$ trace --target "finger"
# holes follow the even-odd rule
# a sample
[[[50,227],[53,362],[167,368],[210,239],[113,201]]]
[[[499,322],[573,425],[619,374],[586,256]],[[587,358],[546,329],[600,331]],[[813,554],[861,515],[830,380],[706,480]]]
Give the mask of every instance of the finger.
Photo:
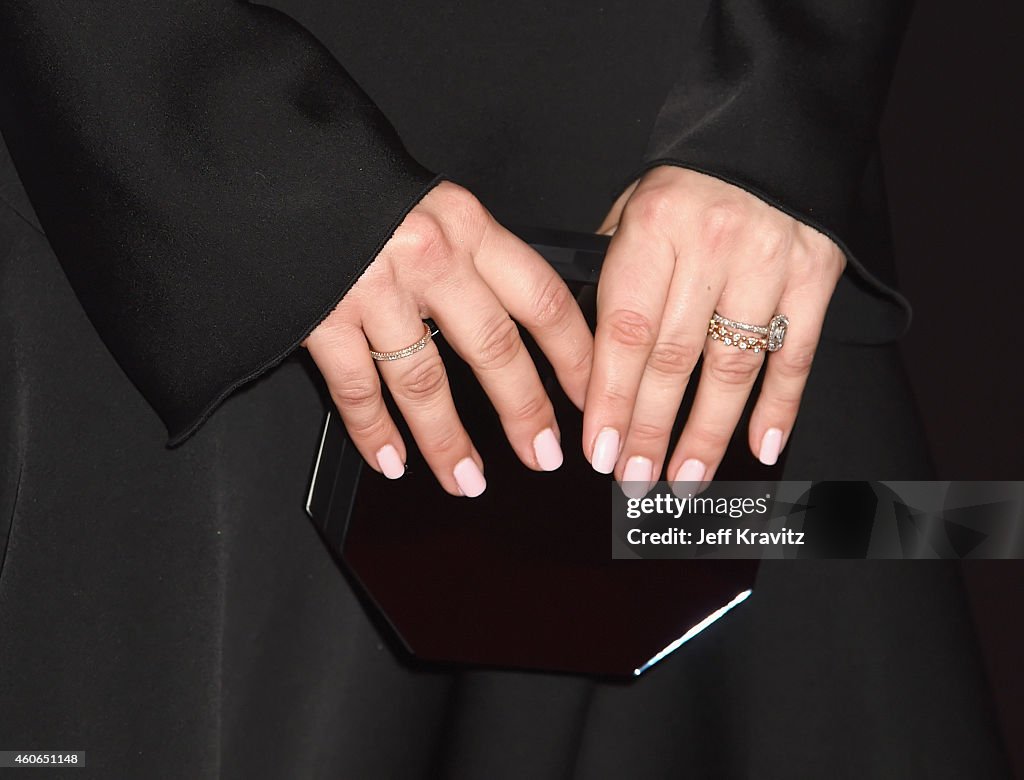
[[[779,304],[779,312],[787,315],[789,321],[782,349],[768,355],[765,374],[749,425],[749,443],[752,451],[764,465],[774,465],[787,442],[795,422],[821,332],[831,292],[819,285],[810,285],[786,290]]]
[[[671,480],[679,482],[701,482],[711,479],[727,448],[765,359],[765,351],[739,348],[734,344],[708,338],[705,344],[703,365],[693,405],[669,465]],[[777,304],[781,296],[782,280],[772,281],[766,276],[748,276],[744,279],[727,285],[716,308],[721,315],[737,321],[763,326],[776,312]],[[758,338],[755,334],[738,331],[743,335]]]
[[[583,448],[594,469],[601,473],[610,473],[614,470],[632,415],[638,391],[650,353],[656,342],[676,258],[671,245],[633,223],[623,223],[612,238],[597,290],[598,317],[595,338],[593,367],[587,392],[583,428]]]
[[[436,344],[429,340],[425,347],[413,354],[391,361],[378,361],[377,365],[424,458],[445,490],[453,495],[478,496],[485,490],[486,483],[483,473],[483,464],[458,416],[451,393],[445,368]],[[364,314],[363,328],[374,349],[382,352],[400,350],[418,341],[424,334],[424,325],[414,302],[381,295],[378,302]]]
[[[427,292],[425,301],[447,340],[471,368],[498,414],[507,438],[522,462],[533,469],[547,471],[557,469],[563,461],[559,431],[552,406],[532,359],[521,338],[516,324],[490,288],[474,270],[458,277],[450,284],[439,286]]]
[[[390,479],[397,479],[405,474],[406,450],[400,434],[384,403],[378,372],[370,355],[369,346],[360,328],[354,325],[333,327],[329,330],[317,329],[307,340],[306,346],[327,384],[329,392],[352,442],[369,465]]]
[[[698,263],[687,264],[681,259],[676,266],[657,340],[648,357],[616,475],[623,483],[623,490],[632,497],[638,497],[647,492],[661,473],[670,442],[670,436],[687,385],[705,345],[708,321],[714,309],[714,301],[720,297],[722,285],[709,265]]]
[[[579,408],[583,409],[593,356],[593,335],[569,288],[556,271],[531,248],[495,222],[488,231],[475,258],[475,264],[480,275],[512,317],[529,331],[550,362],[562,387],[571,401]]]

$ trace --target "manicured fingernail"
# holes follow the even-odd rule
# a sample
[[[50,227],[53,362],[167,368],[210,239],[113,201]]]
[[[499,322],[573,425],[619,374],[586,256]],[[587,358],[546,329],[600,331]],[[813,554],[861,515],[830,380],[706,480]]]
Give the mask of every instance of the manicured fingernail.
[[[596,439],[591,460],[592,467],[599,473],[608,474],[612,472],[619,455],[619,434],[614,428],[603,428]]]
[[[388,444],[377,451],[376,456],[379,467],[385,476],[390,479],[397,479],[401,477],[405,474],[405,466],[398,452],[394,446]]]
[[[676,475],[675,480],[677,482],[699,483],[703,481],[706,471],[706,467],[704,463],[697,459],[687,459],[681,466]]]
[[[783,431],[777,428],[770,428],[765,433],[762,439],[761,445],[758,457],[761,463],[767,466],[771,466],[776,464],[782,447]]]
[[[553,471],[559,468],[563,462],[563,454],[556,436],[551,428],[546,428],[534,437],[533,444],[534,452],[538,463],[544,471]]]
[[[483,493],[486,487],[486,481],[480,469],[472,458],[467,457],[458,462],[454,468],[453,474],[457,484],[463,494],[469,497],[476,497]]]
[[[645,496],[649,489],[653,474],[653,464],[650,459],[640,456],[634,456],[628,459],[623,473],[622,486],[623,491],[629,498],[639,498]]]

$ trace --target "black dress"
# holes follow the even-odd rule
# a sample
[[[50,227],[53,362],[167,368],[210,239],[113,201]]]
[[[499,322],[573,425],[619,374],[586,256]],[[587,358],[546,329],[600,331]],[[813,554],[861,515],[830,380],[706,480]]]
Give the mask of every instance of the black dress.
[[[619,189],[659,160],[697,168],[738,184],[834,237],[852,258],[828,323],[787,460],[787,478],[917,479],[929,477],[928,457],[894,341],[907,320],[893,281],[874,133],[907,10],[899,2],[715,3],[704,23],[705,5],[654,0],[596,5],[328,2],[293,0],[280,5],[324,44],[279,12],[235,2],[109,3],[9,0],[0,9],[0,127],[10,151],[0,167],[0,749],[79,749],[95,777],[384,778],[429,777],[1002,777],[1006,769],[956,568],[943,563],[783,562],[762,566],[753,599],[632,685],[609,685],[571,676],[411,668],[379,636],[302,511],[310,464],[325,406],[321,381],[298,343],[333,306],[440,172],[469,187],[501,221],[589,230],[598,224]]]

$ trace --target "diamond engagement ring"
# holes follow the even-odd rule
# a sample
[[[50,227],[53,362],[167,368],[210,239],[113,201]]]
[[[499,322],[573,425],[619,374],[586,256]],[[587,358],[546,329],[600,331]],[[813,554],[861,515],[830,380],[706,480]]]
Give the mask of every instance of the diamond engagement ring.
[[[715,312],[709,322],[708,335],[714,340],[721,340],[723,344],[758,353],[762,351],[775,352],[782,348],[789,321],[784,314],[776,314],[766,326],[758,326],[729,319]],[[756,334],[756,336],[750,336],[738,331]]]
[[[399,350],[384,352],[376,351],[371,349],[370,353],[374,360],[379,361],[391,361],[400,359],[413,354],[423,349],[431,339],[433,334],[429,324],[424,321],[424,333],[418,341],[406,347]]]

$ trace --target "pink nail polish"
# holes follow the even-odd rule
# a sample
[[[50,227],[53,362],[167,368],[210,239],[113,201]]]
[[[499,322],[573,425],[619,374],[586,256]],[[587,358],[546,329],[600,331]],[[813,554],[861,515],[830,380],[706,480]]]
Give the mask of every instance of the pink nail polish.
[[[592,467],[598,472],[604,474],[610,474],[614,469],[619,453],[619,444],[620,438],[618,432],[612,428],[603,428],[596,439],[591,460]]]
[[[767,466],[776,465],[782,446],[783,432],[777,428],[771,428],[767,430],[763,436],[758,457],[761,463]]]
[[[553,471],[559,468],[563,462],[563,454],[556,436],[551,428],[546,428],[533,439],[533,449],[539,465],[545,471]]]
[[[681,466],[677,473],[674,481],[678,482],[693,483],[698,483],[702,482],[706,473],[706,467],[703,462],[697,459],[687,459]]]
[[[653,474],[653,464],[650,459],[640,456],[634,456],[628,459],[623,473],[622,486],[623,491],[629,498],[639,498],[644,496],[650,488]]]
[[[467,457],[459,461],[453,469],[453,474],[457,484],[463,494],[469,497],[476,497],[483,493],[486,487],[486,481],[480,469],[472,458]]]
[[[405,474],[405,465],[400,457],[398,452],[394,446],[388,444],[377,451],[376,456],[379,467],[385,476],[390,479],[397,479],[401,477]]]

